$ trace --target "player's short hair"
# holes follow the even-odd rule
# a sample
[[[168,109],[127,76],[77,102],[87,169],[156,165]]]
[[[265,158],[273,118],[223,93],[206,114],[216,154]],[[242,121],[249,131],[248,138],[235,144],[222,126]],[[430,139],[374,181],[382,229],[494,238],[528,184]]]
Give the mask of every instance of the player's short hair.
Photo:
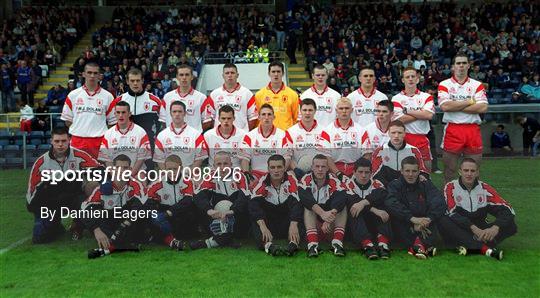
[[[260,107],[259,111],[261,111],[266,108],[266,109],[270,109],[274,115],[274,113],[275,113],[273,108],[270,104],[266,103],[264,104]]]
[[[89,62],[87,63],[86,63],[84,67],[84,71],[86,71],[87,67],[94,67],[98,68],[99,73],[101,70],[99,65],[95,62]]]
[[[419,163],[416,157],[412,156],[407,156],[409,157],[405,157],[401,162],[401,166],[402,168],[406,165],[419,165]]]
[[[168,162],[172,162],[181,166],[183,163],[182,164],[182,159],[177,155],[172,154],[174,155],[169,155],[165,160],[164,162],[166,163]]]
[[[286,160],[285,159],[282,155],[278,154],[274,154],[269,157],[267,161],[267,165],[269,165],[271,161],[282,161],[284,165],[286,164]]]
[[[68,130],[64,127],[57,127],[53,129],[51,133],[51,136],[58,135],[69,135]]]
[[[129,77],[132,76],[141,76],[142,79],[143,74],[141,70],[137,68],[131,68],[127,73],[126,77],[129,81]]]
[[[234,108],[233,108],[229,105],[225,105],[221,107],[218,112],[218,118],[221,114],[222,113],[233,113],[233,117],[235,113]]]
[[[391,121],[388,127],[389,129],[394,126],[403,127],[401,128],[405,129],[405,125],[399,120],[393,120],[395,121]]]
[[[316,160],[323,160],[328,161],[328,157],[322,154],[317,154],[313,157],[312,162]]]
[[[284,72],[284,67],[282,63],[277,61],[275,61],[271,62],[268,66],[268,72],[270,72],[271,68],[276,66],[281,68],[281,71]]]
[[[390,112],[392,112],[394,111],[394,107],[393,103],[389,100],[383,100],[379,101],[376,105],[378,106],[382,106],[387,107]]]
[[[358,168],[362,167],[366,167],[370,169],[371,171],[371,161],[367,159],[362,157],[355,161],[354,166],[354,168],[355,172]]]
[[[113,159],[113,163],[115,166],[117,162],[120,161],[125,161],[129,163],[130,164],[131,164],[131,160],[128,156],[124,154],[121,154],[117,156]]]
[[[306,98],[301,101],[300,108],[305,105],[309,105],[313,106],[315,110],[317,110],[317,106],[315,101],[311,98]]]
[[[176,100],[172,102],[170,106],[170,110],[172,111],[172,107],[175,106],[180,106],[182,107],[184,112],[186,111],[186,106],[184,102],[183,104],[183,102],[179,100]]]
[[[121,106],[122,107],[127,107],[129,112],[130,108],[130,106],[128,102],[124,101],[120,101],[116,103],[115,107]]]
[[[176,74],[178,74],[178,71],[181,69],[188,69],[190,70],[190,74],[193,75],[193,68],[189,65],[186,64],[182,64],[176,67]]]
[[[456,54],[452,59],[452,65],[455,64],[456,60],[456,58],[466,58],[468,64],[469,63],[470,63],[469,57],[466,53],[462,52],[460,52]]]
[[[231,162],[232,162],[232,157],[231,153],[227,151],[222,150],[217,152],[216,152],[214,156],[214,164],[216,159],[219,156],[223,156],[228,157]],[[211,166],[213,166],[212,164]]]
[[[231,63],[225,63],[223,67],[223,71],[224,70],[227,68],[233,68],[237,71],[238,71],[237,66],[235,64]]]
[[[466,157],[462,159],[460,163],[460,169],[462,165],[467,162],[472,163],[474,163],[477,167],[478,169],[479,165],[478,163],[475,159],[468,157]]]
[[[374,69],[372,67],[368,66],[365,66],[361,67],[361,68],[359,72],[359,76],[361,75],[364,70],[370,70],[374,72]]]
[[[410,66],[406,67],[404,70],[403,68],[402,75],[403,76],[405,75],[403,74],[407,71],[414,71],[416,75],[417,73],[418,75],[418,70],[416,68]]]
[[[312,73],[314,74],[315,72],[315,70],[323,70],[327,73],[325,74],[328,74],[328,71],[326,67],[325,68],[322,64],[318,64],[314,66]]]
[[[497,128],[500,128],[504,130],[505,128],[506,127],[502,124],[497,125]]]
[[[352,108],[352,101],[348,98],[346,97],[342,97],[338,99],[336,103],[336,107],[339,104],[344,103],[350,105]]]

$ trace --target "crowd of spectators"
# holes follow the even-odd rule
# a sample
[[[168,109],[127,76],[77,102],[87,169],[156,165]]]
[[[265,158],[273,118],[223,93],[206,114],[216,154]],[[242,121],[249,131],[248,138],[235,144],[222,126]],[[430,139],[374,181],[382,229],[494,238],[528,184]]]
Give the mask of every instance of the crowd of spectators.
[[[46,65],[48,69],[53,69],[74,46],[93,22],[94,11],[90,8],[70,7],[28,7],[23,8],[16,13],[13,18],[3,20],[0,38],[0,55],[1,73],[0,88],[2,92],[2,104],[3,112],[13,111],[17,110],[14,93],[15,86],[20,93],[22,102],[32,107],[34,106],[33,94],[42,81],[42,69],[39,65]]]

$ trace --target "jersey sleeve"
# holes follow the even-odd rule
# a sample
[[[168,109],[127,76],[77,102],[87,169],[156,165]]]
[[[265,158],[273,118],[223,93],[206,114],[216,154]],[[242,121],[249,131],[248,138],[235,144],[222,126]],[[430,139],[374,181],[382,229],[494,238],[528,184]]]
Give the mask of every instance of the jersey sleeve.
[[[488,104],[487,96],[484,85],[481,82],[475,91],[474,97],[477,103],[483,103]]]
[[[137,160],[146,160],[151,158],[151,151],[149,139],[147,134],[145,133],[140,142],[139,147],[137,154]]]
[[[102,141],[99,150],[98,160],[100,160],[106,162],[112,162],[112,158],[110,153],[111,149],[110,150],[107,137],[107,133],[102,139]]]
[[[159,136],[157,137],[155,141],[155,148],[154,152],[153,161],[157,163],[163,163],[165,160],[165,149],[163,144],[159,138]]]
[[[440,83],[438,87],[438,97],[437,95],[439,106],[450,100],[450,98],[447,87]]]
[[[195,149],[196,153],[195,156],[195,160],[204,160],[204,159],[208,158],[209,153],[209,149],[206,141],[203,134],[201,134],[196,140],[195,145]]]
[[[67,96],[65,101],[62,112],[61,116],[61,120],[73,122],[73,108],[71,99]]]
[[[167,104],[165,99],[166,95],[161,101],[162,106],[159,112],[159,116],[158,118],[160,122],[166,123],[167,116],[168,110]]]
[[[403,117],[403,108],[396,95],[392,99],[392,103],[394,107],[394,112],[393,120],[396,120],[402,117]]]
[[[240,150],[239,156],[238,156],[240,159],[251,160],[253,151],[253,149],[251,149],[252,143],[251,139],[249,135],[250,134],[246,134],[243,139],[242,144]]]
[[[422,107],[422,110],[428,111],[434,114],[435,114],[435,110],[433,96],[430,95],[430,96],[426,98]]]
[[[206,97],[201,106],[200,110],[202,122],[205,123],[213,121],[216,113],[214,103],[211,97],[209,96],[207,97]]]
[[[258,114],[257,107],[255,103],[255,97],[250,91],[251,96],[247,104],[247,120],[250,121],[258,119]]]
[[[116,124],[117,120],[114,111],[114,109],[116,105],[122,98],[123,97],[118,97],[118,98],[111,100],[111,101],[107,109],[106,115],[107,123],[108,125],[112,125]]]

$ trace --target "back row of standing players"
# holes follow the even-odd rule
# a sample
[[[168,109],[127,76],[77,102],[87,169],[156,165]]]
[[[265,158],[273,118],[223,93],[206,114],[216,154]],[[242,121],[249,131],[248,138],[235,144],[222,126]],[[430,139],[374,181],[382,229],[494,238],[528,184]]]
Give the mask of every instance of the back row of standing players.
[[[409,67],[403,71],[404,90],[389,100],[386,95],[376,89],[374,71],[369,68],[362,69],[359,75],[360,88],[344,98],[326,85],[328,74],[324,66],[315,67],[313,73],[314,84],[300,95],[283,83],[284,66],[276,61],[268,66],[269,84],[254,94],[238,82],[239,74],[234,64],[226,64],[223,69],[224,85],[211,92],[209,97],[192,88],[193,71],[187,64],[177,68],[178,89],[168,92],[161,100],[143,89],[142,73],[134,68],[127,73],[129,91],[114,99],[110,93],[98,86],[98,64],[87,63],[84,70],[85,84],[68,95],[61,118],[66,121],[71,136],[71,146],[85,151],[110,165],[115,156],[126,153],[133,161],[132,168],[137,171],[147,166],[152,167],[151,159],[162,168],[165,158],[172,154],[180,156],[185,167],[199,167],[207,156],[212,166],[212,157],[217,151],[230,149],[233,155],[233,165],[238,166],[251,177],[260,178],[267,170],[267,159],[273,154],[280,153],[287,158],[288,169],[295,170],[298,177],[308,168],[315,153],[323,153],[330,157],[330,171],[340,177],[352,175],[354,162],[363,156],[369,159],[375,148],[389,146],[389,125],[392,120],[398,120],[405,124],[405,140],[429,171],[432,157],[427,135],[430,129],[429,121],[435,114],[433,96],[418,90],[419,75],[415,69]],[[461,154],[479,161],[482,151],[479,114],[487,110],[487,97],[482,83],[467,77],[469,62],[467,56],[458,54],[453,61],[453,77],[440,83],[438,90],[439,107],[444,111],[443,120],[446,124],[442,143],[445,180],[450,181],[455,177],[457,160]],[[401,156],[392,168],[399,172]]]

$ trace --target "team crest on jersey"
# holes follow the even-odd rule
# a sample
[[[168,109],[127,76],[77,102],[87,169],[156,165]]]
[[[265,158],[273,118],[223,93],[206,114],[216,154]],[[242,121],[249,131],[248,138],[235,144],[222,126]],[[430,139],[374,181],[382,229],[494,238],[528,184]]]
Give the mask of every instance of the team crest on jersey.
[[[214,148],[218,149],[219,147],[220,149],[220,146],[217,142],[214,146]]]
[[[478,200],[479,203],[483,203],[484,199],[484,197],[480,194],[477,196]]]
[[[380,137],[376,136],[373,138],[374,142],[378,143],[379,142],[379,138]]]
[[[184,144],[189,144],[190,140],[190,138],[188,137],[184,137],[183,140]]]
[[[357,138],[357,134],[353,132],[352,134],[351,132],[351,137],[352,139],[356,139]]]
[[[339,134],[335,134],[333,140],[336,141],[341,141],[342,139],[340,135]]]
[[[194,100],[193,99],[189,99],[188,102],[188,106],[193,106],[194,104]]]
[[[361,101],[357,101],[355,105],[355,108],[362,108],[363,104]]]
[[[170,199],[170,195],[168,194],[164,194],[163,199],[163,201],[168,201]]]
[[[112,200],[108,200],[108,201],[107,205],[112,207],[114,205],[114,201]]]
[[[135,136],[131,136],[130,138],[130,142],[133,146],[136,142],[136,137]]]
[[[457,202],[461,202],[462,201],[462,197],[461,196],[457,196],[456,200]]]
[[[282,100],[283,102],[287,102],[288,98],[288,96],[284,95],[283,97],[282,95]]]
[[[82,98],[78,98],[76,102],[77,105],[83,105],[84,104],[84,100]]]
[[[456,91],[457,90],[453,87],[450,88],[450,93],[455,93]]]
[[[219,97],[218,95],[217,101],[221,101],[219,102],[223,101],[223,97],[221,94]]]
[[[76,167],[75,161],[70,161],[69,164],[69,169],[74,170]]]
[[[296,142],[303,142],[304,140],[302,136],[300,135],[296,137]]]
[[[238,142],[232,142],[232,148],[238,148]]]
[[[236,96],[235,99],[236,103],[239,104],[241,100],[241,96]]]
[[[112,145],[117,145],[118,144],[118,140],[115,138],[113,138],[111,142]]]
[[[144,102],[144,110],[147,111],[150,109],[150,105],[147,101],[145,104]]]
[[[169,138],[168,137],[165,141],[165,142],[167,145],[171,145],[172,144],[172,140]]]
[[[286,186],[283,190],[283,193],[287,195],[289,194],[289,190]]]
[[[472,92],[472,88],[471,87],[467,87],[466,89],[467,93],[471,94],[470,93]]]
[[[276,142],[275,140],[271,142],[271,144],[272,148],[276,148],[277,146],[277,140]]]
[[[389,162],[390,160],[391,159],[387,156],[385,156],[384,159],[386,162]]]
[[[101,98],[100,100],[98,97],[97,101],[96,101],[98,106],[102,106],[103,102]]]
[[[270,97],[268,96],[266,96],[265,99],[266,103],[267,102],[271,101]]]
[[[327,97],[326,100],[327,104],[330,105],[331,105],[332,101],[332,98],[331,97]]]

